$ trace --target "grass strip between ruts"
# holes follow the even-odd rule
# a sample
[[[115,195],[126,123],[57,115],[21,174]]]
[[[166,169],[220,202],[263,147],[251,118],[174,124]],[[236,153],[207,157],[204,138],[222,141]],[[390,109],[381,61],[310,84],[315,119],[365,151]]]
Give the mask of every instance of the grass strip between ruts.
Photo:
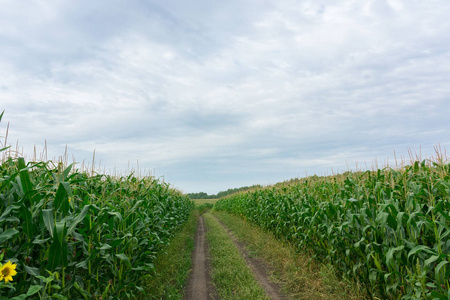
[[[206,213],[204,216],[207,228],[207,233],[206,235],[209,246],[209,253],[211,261],[212,274],[212,278],[216,288],[219,298],[223,300],[232,299],[247,299],[252,300],[265,299],[269,299],[263,289],[258,283],[254,277],[252,272],[247,265],[236,246],[230,238],[224,229],[210,213]]]

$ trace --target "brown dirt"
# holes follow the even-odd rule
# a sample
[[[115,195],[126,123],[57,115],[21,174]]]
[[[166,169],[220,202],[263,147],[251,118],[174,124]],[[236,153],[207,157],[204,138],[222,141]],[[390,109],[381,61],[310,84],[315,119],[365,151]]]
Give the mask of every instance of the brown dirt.
[[[218,299],[212,280],[210,273],[208,250],[207,243],[205,237],[206,230],[204,224],[203,216],[200,216],[197,226],[197,230],[195,240],[195,247],[192,260],[193,262],[193,266],[189,281],[189,283],[183,299],[190,300],[211,300]]]
[[[265,290],[267,294],[271,299],[276,300],[284,300],[289,298],[281,292],[280,286],[269,279],[269,269],[264,263],[264,262],[254,257],[249,257],[247,249],[245,243],[237,240],[237,239],[233,234],[220,220],[216,218],[218,221],[225,229],[231,238],[238,248],[241,254],[245,260],[252,270],[254,275],[256,279]]]

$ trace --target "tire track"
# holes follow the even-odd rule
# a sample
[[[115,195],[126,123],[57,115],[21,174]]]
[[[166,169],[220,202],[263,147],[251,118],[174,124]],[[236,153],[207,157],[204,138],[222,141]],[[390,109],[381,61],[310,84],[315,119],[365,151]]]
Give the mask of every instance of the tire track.
[[[217,299],[216,293],[211,279],[207,243],[205,239],[205,233],[206,231],[203,217],[200,216],[197,226],[197,230],[195,238],[195,248],[193,254],[193,268],[190,277],[189,284],[184,296],[185,300],[212,300]]]

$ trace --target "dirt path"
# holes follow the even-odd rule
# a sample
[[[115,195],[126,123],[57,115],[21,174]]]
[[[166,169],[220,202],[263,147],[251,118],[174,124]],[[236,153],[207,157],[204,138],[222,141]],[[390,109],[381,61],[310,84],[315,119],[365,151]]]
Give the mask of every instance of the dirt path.
[[[210,274],[209,261],[208,257],[207,244],[205,240],[205,229],[203,217],[200,216],[198,223],[195,241],[195,249],[193,255],[193,265],[192,272],[190,276],[189,284],[184,296],[185,300],[208,300],[217,299],[215,291]]]
[[[214,216],[218,221],[221,226],[225,229],[231,238],[238,248],[241,254],[247,263],[250,267],[256,279],[265,290],[267,294],[271,299],[276,300],[286,300],[289,298],[283,294],[279,285],[269,280],[269,269],[265,265],[265,264],[258,259],[249,256],[245,244],[242,242],[238,241],[231,231],[218,219]]]
[[[190,300],[211,300],[218,299],[212,280],[210,272],[207,243],[205,239],[206,231],[202,215],[199,219],[197,229],[195,240],[195,249],[193,255],[193,266],[188,286],[183,299]],[[252,271],[256,279],[265,290],[268,296],[274,300],[282,300],[289,299],[283,294],[282,294],[279,286],[269,280],[268,269],[260,260],[249,256],[244,243],[237,240],[233,234],[220,220],[216,218],[221,226],[226,230],[231,240],[235,243],[243,257]]]

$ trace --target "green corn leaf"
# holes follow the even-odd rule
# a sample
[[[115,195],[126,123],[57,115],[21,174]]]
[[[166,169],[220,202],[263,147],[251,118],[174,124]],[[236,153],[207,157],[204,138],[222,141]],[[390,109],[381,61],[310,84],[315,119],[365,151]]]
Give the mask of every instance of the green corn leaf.
[[[26,272],[30,275],[35,276],[39,276],[40,274],[40,270],[38,268],[26,266],[27,265],[23,265],[24,268]]]
[[[433,296],[433,300],[450,300],[450,290],[447,290],[449,291],[445,294],[439,292],[433,291],[431,293],[432,298]]]
[[[407,218],[405,214],[405,212],[399,212],[397,215],[397,228],[395,229],[399,230],[402,227],[404,218],[406,217]]]
[[[4,151],[10,148],[12,146],[6,146],[8,147],[4,147],[0,149],[0,152]]]
[[[8,217],[5,221],[5,222],[9,223],[18,222],[18,224],[21,220],[18,218],[14,216],[10,216],[12,217]]]
[[[438,276],[440,271],[443,266],[449,263],[449,262],[450,261],[445,260],[441,261],[436,267],[435,270],[435,277],[437,278],[440,276]]]
[[[55,225],[53,213],[53,209],[46,209],[42,210],[44,224],[49,232],[51,237],[53,237],[53,230]]]
[[[54,203],[55,208],[58,209],[60,205],[61,207],[62,201],[66,196],[67,198],[67,193],[65,188],[64,187],[64,183],[66,182],[62,182],[60,183],[59,183],[57,191],[55,196]]]
[[[127,261],[130,259],[123,253],[119,254],[115,254],[115,256],[122,260]]]
[[[36,277],[36,278],[41,280],[47,284],[51,283],[54,279],[55,278],[53,274],[51,276],[47,277],[41,276],[43,275],[37,276]]]
[[[4,232],[0,234],[0,244],[1,244],[10,239],[19,233],[20,232],[13,228],[11,228],[4,231]]]
[[[22,228],[29,238],[32,238],[33,236],[33,228],[32,215],[28,208],[24,206],[22,206],[20,213],[20,215],[22,223]]]
[[[61,221],[55,223],[54,233],[53,237],[53,241],[50,247],[49,252],[48,263],[47,268],[52,271],[61,264],[63,267],[67,267],[68,263],[68,256],[67,258],[68,251],[67,247],[66,234],[67,230],[65,222]]]
[[[63,180],[64,182],[67,178],[73,165],[74,164],[70,164],[63,172],[62,182]]]
[[[115,256],[119,258],[119,259],[127,264],[127,266],[131,267],[130,268],[132,267],[128,257],[123,253],[119,254],[115,254]]]
[[[152,268],[147,266],[138,266],[140,267],[132,268],[133,271],[148,271],[152,270]]]
[[[139,206],[143,203],[145,202],[142,200],[138,200],[140,201],[137,201],[131,209],[131,211],[135,211],[138,207]]]
[[[28,296],[26,294],[22,294],[20,295],[19,295],[9,299],[10,300],[25,300]],[[0,300],[7,299],[9,298],[2,298],[4,297],[0,298]]]
[[[24,158],[20,157],[18,160],[19,173],[21,186],[24,193],[25,194],[32,190],[32,184],[31,182],[29,173],[25,163]]]
[[[80,262],[75,265],[76,268],[82,268],[87,270],[88,269],[88,265],[89,259],[87,259],[85,260]]]
[[[53,240],[52,244],[50,245],[48,258],[47,267],[50,271],[54,271],[56,267],[58,267],[61,261],[62,248],[60,242],[58,241],[57,234],[55,234]]]
[[[65,221],[60,221],[55,223],[55,232],[58,240],[62,245],[62,243],[65,239],[66,235],[66,225]]]
[[[63,242],[62,240],[61,251],[61,262],[63,267],[66,268],[68,265],[68,246],[66,238],[64,238]]]
[[[52,238],[50,236],[49,238],[44,239],[40,239],[36,238],[35,241],[34,239],[32,243],[35,244],[43,244],[47,242]]]
[[[114,248],[121,244],[123,242],[124,238],[118,238],[120,239],[116,239],[109,241],[109,245],[113,247]]]
[[[365,237],[362,237],[359,241],[354,244],[353,247],[358,248],[359,248],[361,243],[365,241]]]
[[[436,256],[437,252],[433,249],[432,249],[427,246],[423,245],[421,245],[414,247],[408,254],[408,260],[410,256],[422,251],[423,251],[430,254],[435,254]]]
[[[73,285],[76,291],[86,300],[90,299],[92,296],[84,290],[82,289],[78,283],[79,282],[74,282],[74,285]]]
[[[55,285],[50,285],[51,290],[52,289],[59,290],[62,288],[58,285],[54,284]],[[53,298],[55,294],[53,294],[52,296]],[[59,298],[58,298],[56,299],[61,299]]]
[[[103,244],[101,248],[100,246],[100,250],[107,250],[112,248],[113,247],[108,244],[104,244],[104,246]]]
[[[439,255],[434,255],[430,257],[426,260],[425,259],[424,266],[427,267],[432,263],[438,260],[439,259]]]
[[[119,212],[115,211],[108,211],[108,214],[115,216],[121,221],[123,220],[122,216]]]
[[[57,210],[60,208],[64,215],[68,213],[70,206],[68,199],[69,196],[72,195],[72,191],[68,182],[61,182],[58,187],[57,192],[55,196],[54,205]]]
[[[5,210],[0,217],[0,222],[2,222],[8,218],[10,214],[13,210],[18,210],[22,207],[21,206],[13,205],[9,206],[7,206]]]
[[[33,295],[40,291],[43,287],[44,286],[38,285],[31,285],[27,293],[27,295],[28,297]]]
[[[395,268],[394,256],[395,252],[397,252],[402,250],[406,247],[403,245],[401,246],[400,246],[392,248],[389,249],[386,255],[386,263],[387,265],[393,267],[391,268]]]
[[[67,300],[68,298],[58,293],[53,293],[52,296],[52,298],[62,300]],[[51,288],[58,289],[62,288],[61,287],[57,285],[52,285]]]
[[[72,233],[78,224],[84,219],[88,212],[91,206],[89,205],[85,205],[82,210],[75,218],[71,224],[67,231],[67,235],[73,234]]]
[[[387,217],[388,219],[389,214],[385,212],[381,212],[377,215],[376,220],[376,222],[381,224],[379,225],[381,226],[385,226],[385,225],[387,221]]]
[[[438,212],[446,221],[450,222],[450,214],[447,212],[445,212],[441,209],[443,208],[438,207],[436,209],[435,207],[435,212]]]
[[[395,230],[397,229],[397,224],[398,224],[395,218],[390,214],[388,214],[387,221],[388,221],[388,225]]]

